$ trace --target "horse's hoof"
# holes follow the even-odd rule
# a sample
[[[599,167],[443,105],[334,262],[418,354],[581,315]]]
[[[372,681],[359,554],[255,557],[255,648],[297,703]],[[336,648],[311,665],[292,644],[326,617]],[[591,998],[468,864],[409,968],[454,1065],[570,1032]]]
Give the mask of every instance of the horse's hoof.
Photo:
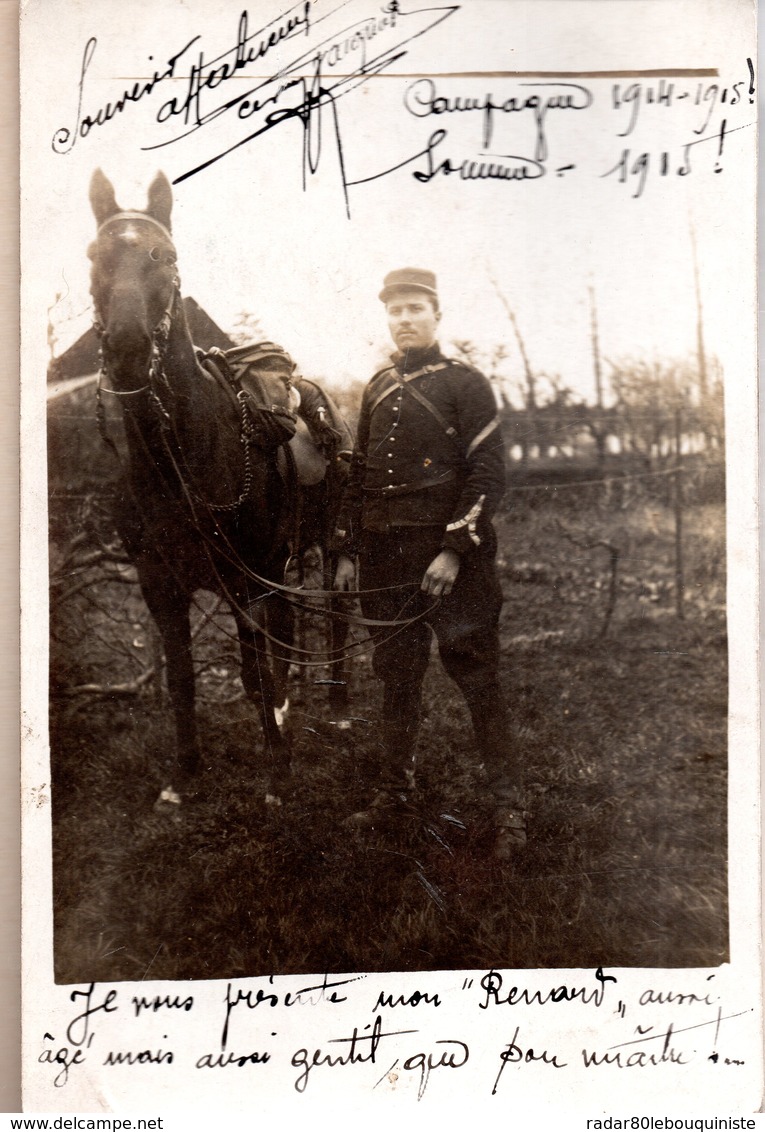
[[[181,796],[174,790],[172,786],[168,786],[162,790],[154,804],[154,812],[163,816],[169,817],[174,821],[180,821]]]
[[[273,808],[281,807],[285,801],[289,801],[293,788],[293,784],[288,768],[274,773],[267,779],[265,795],[265,805]]]

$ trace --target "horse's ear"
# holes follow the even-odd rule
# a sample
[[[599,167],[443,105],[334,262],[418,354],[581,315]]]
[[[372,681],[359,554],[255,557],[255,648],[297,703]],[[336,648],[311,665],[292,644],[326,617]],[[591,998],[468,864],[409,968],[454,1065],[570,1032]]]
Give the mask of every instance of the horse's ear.
[[[112,184],[98,167],[92,175],[89,194],[91,206],[98,225],[102,225],[109,217],[120,210],[115,198],[115,194]]]
[[[171,230],[170,218],[173,204],[172,191],[169,181],[164,173],[158,172],[149,188],[148,197],[148,212],[169,230]]]

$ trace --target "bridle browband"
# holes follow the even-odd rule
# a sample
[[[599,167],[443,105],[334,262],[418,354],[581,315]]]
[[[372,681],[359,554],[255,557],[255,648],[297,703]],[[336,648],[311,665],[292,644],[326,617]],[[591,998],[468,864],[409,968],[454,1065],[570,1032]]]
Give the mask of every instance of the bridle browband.
[[[175,253],[174,242],[169,229],[159,221],[149,214],[136,211],[120,211],[112,215],[102,222],[97,229],[96,238],[98,237],[104,228],[116,220],[134,220],[149,223],[160,229],[170,242]]]

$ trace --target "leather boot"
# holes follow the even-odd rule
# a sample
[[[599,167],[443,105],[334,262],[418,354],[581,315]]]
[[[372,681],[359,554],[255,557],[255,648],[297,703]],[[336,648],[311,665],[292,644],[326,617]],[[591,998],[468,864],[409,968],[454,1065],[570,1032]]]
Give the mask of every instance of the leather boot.
[[[398,817],[412,812],[408,795],[414,788],[414,746],[417,730],[417,720],[415,711],[415,719],[405,723],[387,720],[383,724],[383,745],[378,790],[371,802],[365,809],[350,815],[344,824],[349,827],[360,829],[389,825]]]
[[[526,849],[527,843],[526,812],[519,806],[513,806],[505,804],[498,804],[494,812],[494,830],[495,836],[493,848],[493,855],[495,859],[506,862],[512,860]]]
[[[402,817],[411,816],[412,810],[407,794],[403,792],[392,792],[384,789],[378,791],[367,808],[350,815],[343,824],[348,828],[359,830],[390,827]]]

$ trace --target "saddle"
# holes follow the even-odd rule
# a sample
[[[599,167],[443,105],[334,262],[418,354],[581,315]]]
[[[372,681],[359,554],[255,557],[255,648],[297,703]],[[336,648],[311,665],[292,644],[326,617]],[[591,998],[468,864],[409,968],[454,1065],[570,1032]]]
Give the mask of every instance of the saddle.
[[[237,351],[224,352],[214,348],[206,353],[198,351],[198,361],[203,370],[221,385],[234,400],[241,389],[248,394],[253,406],[269,416],[258,431],[271,441],[264,446],[277,448],[277,467],[287,483],[293,470],[298,484],[302,487],[310,487],[320,483],[326,474],[329,462],[321,446],[314,438],[308,425],[298,412],[300,399],[295,390],[289,388],[277,375],[260,370],[253,364],[233,368],[231,356]]]
[[[321,482],[327,473],[328,461],[324,453],[317,445],[306,422],[298,415],[296,419],[296,429],[294,434],[288,442],[289,451],[295,466],[298,483],[303,487],[313,486]],[[277,459],[284,455],[283,449],[280,449]]]

